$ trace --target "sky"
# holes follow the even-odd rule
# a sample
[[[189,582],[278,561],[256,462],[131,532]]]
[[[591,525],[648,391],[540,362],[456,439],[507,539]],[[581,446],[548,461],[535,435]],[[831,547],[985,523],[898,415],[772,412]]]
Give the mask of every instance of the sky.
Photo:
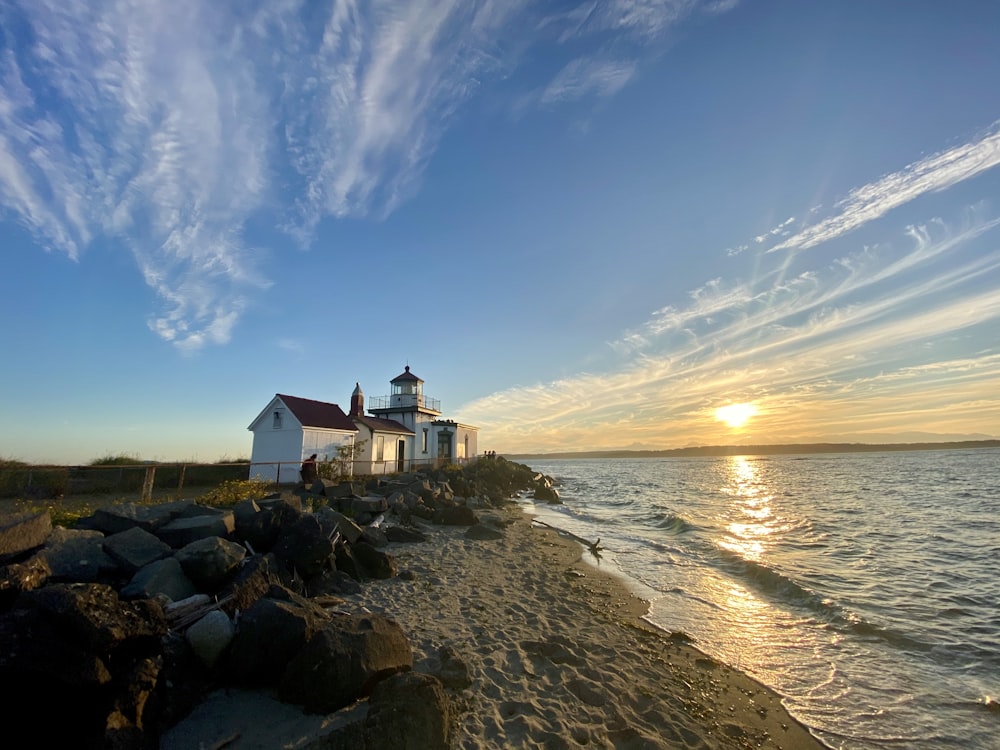
[[[410,366],[448,418],[480,427],[479,449],[505,453],[803,442],[907,442],[1000,437],[1000,2],[913,0],[611,0],[579,3],[508,0],[280,0],[232,3],[188,0],[0,0],[0,340],[5,407],[0,422],[0,458],[72,464],[119,453],[154,460],[212,461],[250,456],[249,425],[277,392],[347,405],[356,382],[369,399],[390,393],[390,380]]]

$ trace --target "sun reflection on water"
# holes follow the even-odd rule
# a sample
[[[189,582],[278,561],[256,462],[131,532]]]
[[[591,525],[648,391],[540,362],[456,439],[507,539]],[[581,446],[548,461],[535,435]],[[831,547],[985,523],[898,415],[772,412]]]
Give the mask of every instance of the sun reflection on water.
[[[726,526],[728,536],[718,542],[721,547],[754,562],[760,561],[769,548],[774,529],[770,523],[773,513],[771,506],[772,495],[760,475],[758,468],[747,457],[737,456],[730,458],[727,467],[728,483],[721,490],[735,500],[731,509],[735,516]]]

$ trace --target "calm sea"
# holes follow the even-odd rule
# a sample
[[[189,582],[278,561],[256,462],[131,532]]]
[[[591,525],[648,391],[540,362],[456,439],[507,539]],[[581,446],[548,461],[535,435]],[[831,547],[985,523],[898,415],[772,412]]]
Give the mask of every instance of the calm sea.
[[[998,449],[715,458],[526,460],[527,465],[557,479],[564,505],[534,505],[538,518],[606,547],[600,566],[626,577],[638,594],[652,602],[648,619],[665,630],[686,632],[701,650],[748,673],[780,693],[790,711],[821,740],[833,748],[1000,748],[1000,460]]]

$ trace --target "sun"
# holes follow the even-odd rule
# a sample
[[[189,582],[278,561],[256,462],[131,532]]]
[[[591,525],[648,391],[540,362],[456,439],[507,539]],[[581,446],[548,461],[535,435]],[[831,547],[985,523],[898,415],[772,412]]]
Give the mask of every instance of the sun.
[[[715,420],[724,422],[731,428],[736,428],[741,427],[753,416],[757,413],[756,407],[750,403],[737,403],[720,407],[715,410]]]

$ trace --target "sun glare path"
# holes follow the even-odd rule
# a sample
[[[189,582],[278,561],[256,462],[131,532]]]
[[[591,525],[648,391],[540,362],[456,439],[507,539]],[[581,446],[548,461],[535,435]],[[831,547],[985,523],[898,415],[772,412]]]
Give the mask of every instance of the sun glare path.
[[[715,412],[715,417],[717,421],[725,422],[731,428],[737,428],[742,426],[753,416],[757,413],[756,407],[750,403],[737,403],[717,408]]]

